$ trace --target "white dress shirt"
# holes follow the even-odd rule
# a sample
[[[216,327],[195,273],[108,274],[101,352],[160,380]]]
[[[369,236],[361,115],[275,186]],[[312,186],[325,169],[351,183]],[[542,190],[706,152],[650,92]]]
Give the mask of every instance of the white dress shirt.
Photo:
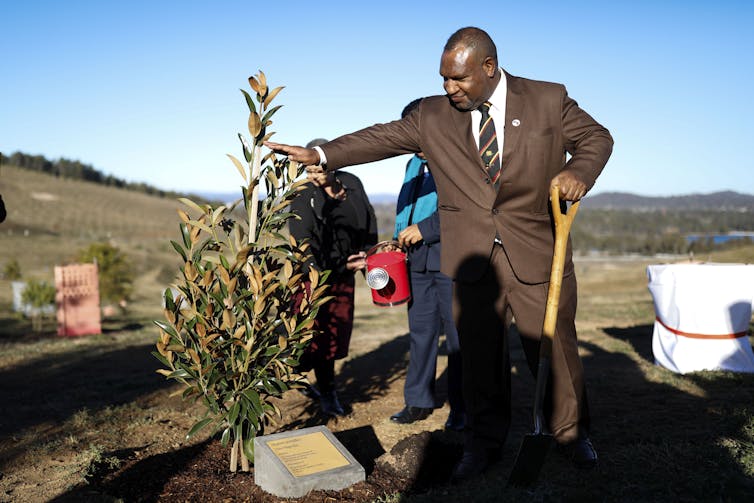
[[[505,74],[500,67],[501,78],[492,95],[488,100],[491,104],[490,111],[490,115],[494,121],[497,138],[498,147],[501,161],[502,157],[504,138],[507,83]],[[481,119],[481,112],[477,109],[471,111],[472,131],[477,148],[479,147],[479,130]]]

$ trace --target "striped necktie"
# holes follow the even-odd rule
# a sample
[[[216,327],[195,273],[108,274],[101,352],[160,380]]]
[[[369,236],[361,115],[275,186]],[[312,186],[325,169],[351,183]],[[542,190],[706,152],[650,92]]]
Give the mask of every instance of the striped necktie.
[[[492,103],[486,102],[479,107],[482,116],[480,124],[479,141],[479,151],[491,181],[494,185],[496,189],[499,188],[499,179],[501,171],[500,156],[494,122],[492,118],[488,113]]]

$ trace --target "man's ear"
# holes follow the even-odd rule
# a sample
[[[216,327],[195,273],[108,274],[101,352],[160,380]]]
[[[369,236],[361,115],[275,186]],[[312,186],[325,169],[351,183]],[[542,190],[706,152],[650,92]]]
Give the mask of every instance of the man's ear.
[[[494,59],[488,56],[484,59],[483,64],[483,68],[488,77],[490,78],[494,77],[497,70],[497,65]]]

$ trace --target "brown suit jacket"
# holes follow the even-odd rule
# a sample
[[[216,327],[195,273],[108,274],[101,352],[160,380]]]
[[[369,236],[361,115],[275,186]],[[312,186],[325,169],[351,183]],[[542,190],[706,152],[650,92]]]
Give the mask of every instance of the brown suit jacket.
[[[568,95],[563,85],[514,77],[506,72],[507,96],[505,124],[495,124],[499,136],[504,127],[504,141],[500,187],[497,192],[489,180],[472,135],[471,114],[457,110],[446,96],[427,97],[416,110],[403,119],[385,124],[378,124],[338,138],[322,146],[329,170],[364,163],[407,153],[424,152],[437,186],[441,225],[442,255],[442,271],[459,281],[474,282],[485,272],[484,261],[466,261],[475,256],[490,257],[495,236],[499,236],[514,271],[520,281],[533,284],[549,281],[554,239],[551,211],[548,207],[549,185],[552,178],[564,169],[574,171],[591,188],[611,154],[613,141],[608,131],[577,105]],[[565,274],[572,274],[571,248],[569,243]]]

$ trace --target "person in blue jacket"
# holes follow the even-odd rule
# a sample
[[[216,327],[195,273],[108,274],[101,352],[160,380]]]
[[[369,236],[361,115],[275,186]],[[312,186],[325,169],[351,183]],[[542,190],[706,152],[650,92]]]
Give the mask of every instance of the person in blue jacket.
[[[424,419],[430,415],[435,407],[435,379],[439,337],[441,331],[445,333],[445,340],[448,357],[448,399],[450,407],[450,414],[445,424],[446,428],[459,431],[465,427],[464,405],[462,394],[460,349],[458,335],[452,316],[452,280],[440,271],[440,225],[435,184],[422,153],[418,153],[408,162],[403,185],[400,192],[396,212],[395,237],[408,253],[412,298],[408,306],[408,316],[410,335],[409,361],[404,389],[405,408],[390,417],[393,422],[407,424]],[[402,113],[403,118],[419,105],[421,98],[407,104]]]

